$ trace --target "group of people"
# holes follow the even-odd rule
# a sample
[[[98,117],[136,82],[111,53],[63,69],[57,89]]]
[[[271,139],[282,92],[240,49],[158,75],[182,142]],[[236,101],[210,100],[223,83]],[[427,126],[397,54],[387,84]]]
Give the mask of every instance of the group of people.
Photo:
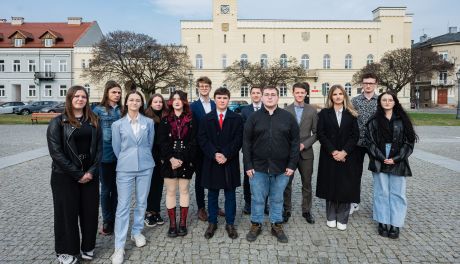
[[[91,112],[87,91],[82,86],[73,86],[67,91],[65,112],[50,122],[47,132],[47,141],[52,162],[51,183],[54,207],[55,250],[60,263],[76,263],[79,255],[84,260],[93,260],[98,223],[99,199],[102,210],[103,223],[99,234],[108,235],[114,233],[115,249],[111,257],[112,263],[123,263],[128,230],[133,189],[135,200],[130,238],[139,248],[148,242],[142,233],[143,227],[165,224],[160,213],[163,186],[169,226],[167,237],[187,236],[187,220],[190,202],[189,186],[194,174],[198,218],[209,223],[204,233],[205,239],[212,239],[218,227],[218,216],[225,216],[225,229],[230,239],[239,237],[235,224],[236,206],[236,188],[241,187],[240,152],[242,148],[244,174],[243,183],[245,204],[242,212],[250,215],[251,225],[245,238],[252,243],[261,233],[265,214],[269,214],[271,233],[281,243],[289,242],[282,225],[292,216],[292,184],[295,170],[299,170],[302,186],[302,215],[308,223],[315,224],[312,206],[313,145],[318,139],[321,145],[317,177],[316,196],[326,200],[326,226],[345,231],[351,213],[359,208],[361,178],[365,153],[369,155],[369,170],[373,172],[374,184],[373,216],[378,223],[378,234],[397,239],[407,211],[405,176],[411,176],[408,159],[418,138],[408,117],[394,93],[386,92],[376,95],[377,77],[369,74],[362,77],[363,93],[350,100],[341,84],[330,87],[325,107],[318,114],[315,108],[304,102],[309,90],[308,83],[297,83],[293,85],[294,102],[284,109],[278,108],[279,92],[276,87],[251,87],[250,92],[252,103],[237,114],[228,109],[231,92],[226,88],[216,88],[211,101],[212,81],[207,77],[200,77],[196,83],[200,98],[189,105],[186,93],[179,90],[173,91],[167,101],[159,94],[152,94],[145,107],[143,95],[136,90],[128,91],[122,107],[122,87],[114,81],[107,81],[101,103]],[[220,190],[225,194],[224,210],[220,209],[218,201]],[[207,189],[208,210],[205,209],[205,189]],[[179,192],[179,211],[175,199]]]

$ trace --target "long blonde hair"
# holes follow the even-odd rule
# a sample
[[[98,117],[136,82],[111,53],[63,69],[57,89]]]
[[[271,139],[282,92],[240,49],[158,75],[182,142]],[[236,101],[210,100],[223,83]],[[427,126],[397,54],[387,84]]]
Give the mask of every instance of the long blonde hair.
[[[333,108],[334,106],[333,100],[332,99],[332,95],[334,91],[338,89],[341,90],[344,96],[344,100],[343,103],[344,109],[349,111],[354,117],[358,117],[358,113],[354,108],[351,102],[347,93],[344,88],[340,84],[336,84],[331,87],[328,93],[328,99],[326,102],[326,108]]]

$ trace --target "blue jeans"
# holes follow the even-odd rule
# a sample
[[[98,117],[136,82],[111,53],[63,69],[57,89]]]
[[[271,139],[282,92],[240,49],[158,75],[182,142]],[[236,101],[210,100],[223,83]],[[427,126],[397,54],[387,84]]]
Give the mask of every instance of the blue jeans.
[[[100,166],[100,182],[101,186],[100,199],[103,221],[105,223],[114,223],[115,219],[115,215],[117,206],[117,197],[116,174],[116,168],[117,162],[107,163],[102,162]]]
[[[117,172],[117,176],[116,180],[118,193],[118,204],[116,213],[115,228],[115,249],[124,248],[125,244],[129,225],[131,198],[133,188],[135,188],[135,200],[136,198],[131,235],[135,235],[140,234],[144,226],[144,217],[147,205],[147,199],[150,187],[152,172],[153,168],[138,172]]]
[[[233,225],[234,223],[236,211],[236,199],[235,188],[230,190],[224,190],[225,200],[225,212],[226,224]],[[220,190],[216,189],[208,189],[208,213],[209,211],[208,222],[210,223],[217,224],[218,204],[218,199]]]
[[[373,173],[374,192],[373,199],[373,219],[379,223],[392,225],[396,227],[403,227],[407,209],[407,202],[405,194],[406,186],[406,177],[393,175],[388,173]]]
[[[284,191],[289,181],[290,177],[283,174],[269,174],[256,171],[250,179],[251,197],[251,221],[257,223],[262,223],[264,219],[264,210],[266,197],[268,196],[269,204],[270,208],[269,213],[270,223],[281,223],[283,220],[282,214],[283,208],[283,197]]]

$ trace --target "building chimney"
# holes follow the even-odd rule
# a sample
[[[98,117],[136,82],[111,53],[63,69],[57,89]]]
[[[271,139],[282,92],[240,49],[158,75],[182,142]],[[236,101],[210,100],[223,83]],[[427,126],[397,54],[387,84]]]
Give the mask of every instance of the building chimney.
[[[449,33],[457,33],[457,27],[449,27],[448,30]]]
[[[428,38],[427,34],[423,34],[425,35],[420,36],[420,42],[424,42],[428,40]]]
[[[12,17],[11,25],[22,25],[24,22],[24,18],[22,17]]]
[[[71,25],[81,25],[82,21],[82,17],[68,17],[68,24]]]

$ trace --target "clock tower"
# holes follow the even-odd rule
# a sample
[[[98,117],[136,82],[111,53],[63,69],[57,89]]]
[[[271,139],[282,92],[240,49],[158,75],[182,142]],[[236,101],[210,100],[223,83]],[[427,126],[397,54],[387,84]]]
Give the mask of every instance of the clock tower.
[[[220,31],[227,32],[231,31],[232,29],[236,29],[237,23],[237,0],[213,0],[213,20],[214,28]]]

